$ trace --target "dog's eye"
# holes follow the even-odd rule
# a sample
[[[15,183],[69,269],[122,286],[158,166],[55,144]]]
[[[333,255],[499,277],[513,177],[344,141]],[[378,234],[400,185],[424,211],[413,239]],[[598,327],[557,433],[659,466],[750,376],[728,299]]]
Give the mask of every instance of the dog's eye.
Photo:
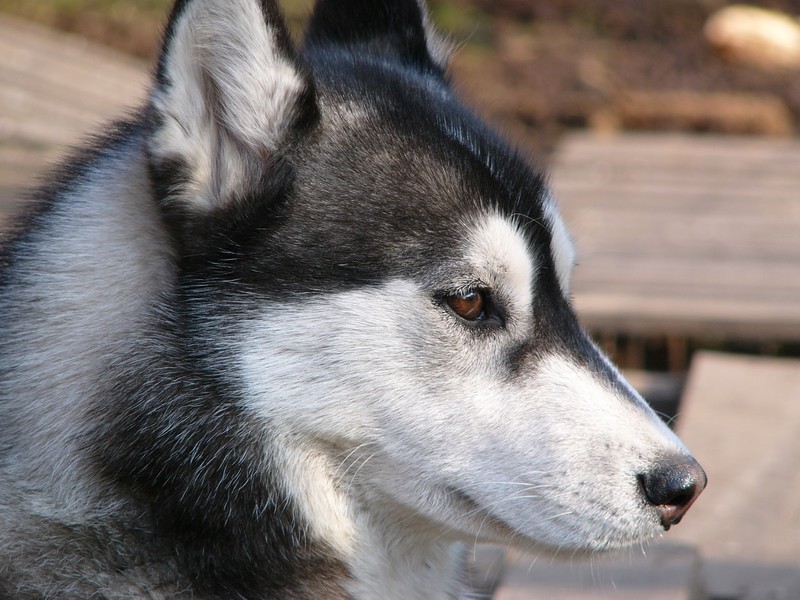
[[[466,320],[471,321],[476,321],[486,317],[485,307],[485,295],[480,291],[470,290],[465,292],[449,296],[445,299],[448,305],[457,315]]]

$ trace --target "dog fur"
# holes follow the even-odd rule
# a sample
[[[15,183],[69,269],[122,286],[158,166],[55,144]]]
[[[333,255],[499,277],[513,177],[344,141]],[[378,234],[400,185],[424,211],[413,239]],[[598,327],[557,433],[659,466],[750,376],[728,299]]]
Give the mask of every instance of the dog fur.
[[[482,540],[548,553],[596,552],[641,543],[669,526],[647,479],[665,465],[691,481],[692,500],[706,481],[691,456],[584,334],[569,303],[573,246],[543,176],[458,101],[448,81],[446,52],[422,5],[413,0],[319,0],[301,49],[296,49],[273,0],[178,0],[170,18],[147,104],[62,163],[4,246],[0,279],[0,588],[2,598],[438,599],[456,597],[463,544]],[[458,308],[479,298],[477,317]]]

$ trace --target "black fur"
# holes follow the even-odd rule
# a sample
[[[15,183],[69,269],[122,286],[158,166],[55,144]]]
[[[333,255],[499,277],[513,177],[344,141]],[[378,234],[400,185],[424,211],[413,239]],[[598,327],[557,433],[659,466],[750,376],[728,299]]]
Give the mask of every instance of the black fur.
[[[320,0],[316,5],[305,39],[306,47],[327,47],[330,51],[351,53],[355,60],[367,60],[375,62],[386,61],[403,65],[441,78],[444,74],[429,54],[421,9],[417,0],[397,0],[391,3],[384,0],[361,0],[343,3],[332,0]]]
[[[331,552],[307,539],[303,522],[269,473],[268,456],[264,455],[263,427],[243,415],[236,389],[203,368],[209,359],[181,342],[192,330],[192,321],[188,315],[163,315],[162,339],[151,340],[153,348],[142,349],[151,357],[143,372],[138,373],[127,364],[118,365],[120,386],[110,390],[108,397],[118,399],[97,416],[104,426],[91,448],[103,473],[127,494],[150,509],[153,527],[159,538],[172,546],[184,576],[202,597],[225,598],[278,598],[302,588],[303,581],[328,579],[333,590],[336,580],[347,577],[346,567],[330,557]],[[177,298],[173,305],[180,307],[186,304]],[[180,330],[180,335],[169,335],[172,330]]]

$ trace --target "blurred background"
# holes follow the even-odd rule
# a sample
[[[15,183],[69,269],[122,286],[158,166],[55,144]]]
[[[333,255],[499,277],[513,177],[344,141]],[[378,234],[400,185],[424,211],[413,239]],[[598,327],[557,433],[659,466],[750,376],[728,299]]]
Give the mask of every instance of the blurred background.
[[[574,282],[575,305],[585,325],[641,392],[686,441],[709,473],[710,486],[680,526],[666,536],[667,542],[620,558],[560,565],[486,547],[474,555],[475,598],[766,600],[800,600],[800,195],[800,0],[763,0],[741,5],[718,0],[431,0],[432,17],[456,47],[449,76],[465,99],[548,172],[580,254]],[[141,101],[171,0],[0,0],[0,223],[23,206],[23,193],[43,169],[86,133]],[[299,39],[313,0],[282,0],[285,13]]]
[[[551,151],[560,133],[570,128],[599,127],[784,135],[794,132],[800,113],[800,80],[788,65],[800,62],[796,46],[780,59],[779,52],[750,43],[750,52],[737,53],[734,33],[725,44],[711,44],[703,28],[711,17],[730,2],[718,0],[436,0],[430,3],[432,15],[442,31],[447,32],[458,47],[453,70],[455,80],[465,86],[468,94],[482,101],[493,116],[537,150]],[[0,0],[0,10],[79,35],[149,61],[153,59],[159,41],[160,29],[172,0]],[[286,0],[282,4],[298,38],[314,0]],[[749,4],[793,15],[800,13],[799,0],[760,0]],[[762,34],[774,38],[774,45],[792,46],[778,39],[787,35],[772,23]],[[764,101],[759,113],[747,115],[748,100]],[[678,94],[667,106],[662,101],[668,92]],[[755,35],[744,31],[742,38]]]

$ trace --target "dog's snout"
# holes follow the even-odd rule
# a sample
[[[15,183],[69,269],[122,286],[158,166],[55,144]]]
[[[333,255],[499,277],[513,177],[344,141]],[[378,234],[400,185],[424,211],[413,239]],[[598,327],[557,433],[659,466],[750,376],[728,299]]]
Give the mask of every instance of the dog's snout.
[[[707,482],[706,474],[699,464],[693,458],[681,455],[667,459],[661,460],[657,466],[651,470],[638,476],[643,493],[647,502],[654,506],[659,515],[663,527],[666,531],[673,525],[679,523],[682,518],[705,487]]]

